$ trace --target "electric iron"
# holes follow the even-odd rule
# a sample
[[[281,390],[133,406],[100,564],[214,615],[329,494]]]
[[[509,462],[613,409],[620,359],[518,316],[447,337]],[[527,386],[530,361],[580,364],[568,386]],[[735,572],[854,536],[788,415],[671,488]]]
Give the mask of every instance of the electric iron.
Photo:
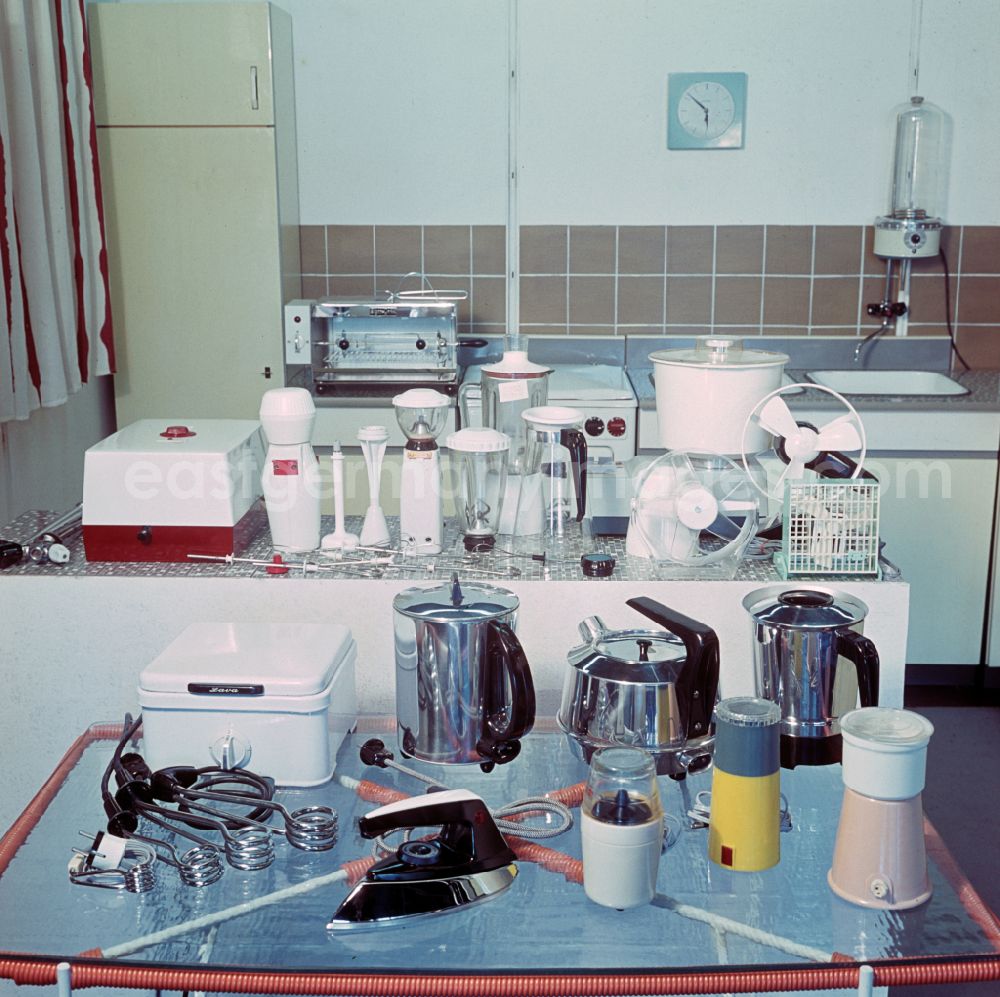
[[[450,790],[404,800],[381,807],[358,819],[361,836],[371,838],[405,828],[440,826],[442,831],[432,838],[405,841],[394,854],[373,865],[340,906],[327,925],[328,930],[400,923],[417,917],[444,913],[495,897],[511,885],[517,873],[516,858],[495,823],[482,798],[467,790]]]

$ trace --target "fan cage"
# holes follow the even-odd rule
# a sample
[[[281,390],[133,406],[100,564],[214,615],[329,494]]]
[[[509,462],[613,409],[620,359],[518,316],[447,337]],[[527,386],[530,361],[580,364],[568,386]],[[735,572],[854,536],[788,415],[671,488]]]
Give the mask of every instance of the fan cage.
[[[853,480],[812,482],[786,481],[783,508],[782,549],[775,556],[775,565],[783,579],[807,575],[879,576],[879,488],[878,481]]]

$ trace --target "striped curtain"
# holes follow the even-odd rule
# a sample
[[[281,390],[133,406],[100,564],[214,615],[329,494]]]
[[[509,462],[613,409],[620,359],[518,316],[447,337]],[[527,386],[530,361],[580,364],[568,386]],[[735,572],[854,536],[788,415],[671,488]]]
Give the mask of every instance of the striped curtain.
[[[0,0],[0,255],[5,291],[0,303],[0,420],[25,419],[38,407],[60,405],[94,376],[114,372],[114,356],[91,78],[83,0]]]

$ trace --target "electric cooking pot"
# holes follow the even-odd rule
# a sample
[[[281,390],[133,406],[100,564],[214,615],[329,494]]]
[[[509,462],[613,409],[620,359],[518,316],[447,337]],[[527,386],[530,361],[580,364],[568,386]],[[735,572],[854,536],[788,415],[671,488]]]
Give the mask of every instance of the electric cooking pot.
[[[688,772],[703,769],[711,763],[714,740],[713,713],[718,694],[719,650],[717,634],[708,626],[684,616],[648,598],[634,598],[626,604],[665,629],[609,630],[597,616],[581,621],[580,630],[584,643],[568,652],[568,664],[557,721],[579,755],[589,762],[594,749],[614,744],[639,746],[653,754],[659,774],[681,778]]]

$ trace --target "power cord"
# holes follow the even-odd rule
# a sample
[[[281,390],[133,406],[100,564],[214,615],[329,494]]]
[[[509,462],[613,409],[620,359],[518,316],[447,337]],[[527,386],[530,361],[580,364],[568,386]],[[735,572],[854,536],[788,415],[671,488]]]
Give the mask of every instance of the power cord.
[[[939,248],[939,255],[942,266],[944,279],[946,321],[948,334],[952,350],[967,371],[972,369],[959,350],[953,329],[950,286],[950,275],[947,258],[943,248]]]

